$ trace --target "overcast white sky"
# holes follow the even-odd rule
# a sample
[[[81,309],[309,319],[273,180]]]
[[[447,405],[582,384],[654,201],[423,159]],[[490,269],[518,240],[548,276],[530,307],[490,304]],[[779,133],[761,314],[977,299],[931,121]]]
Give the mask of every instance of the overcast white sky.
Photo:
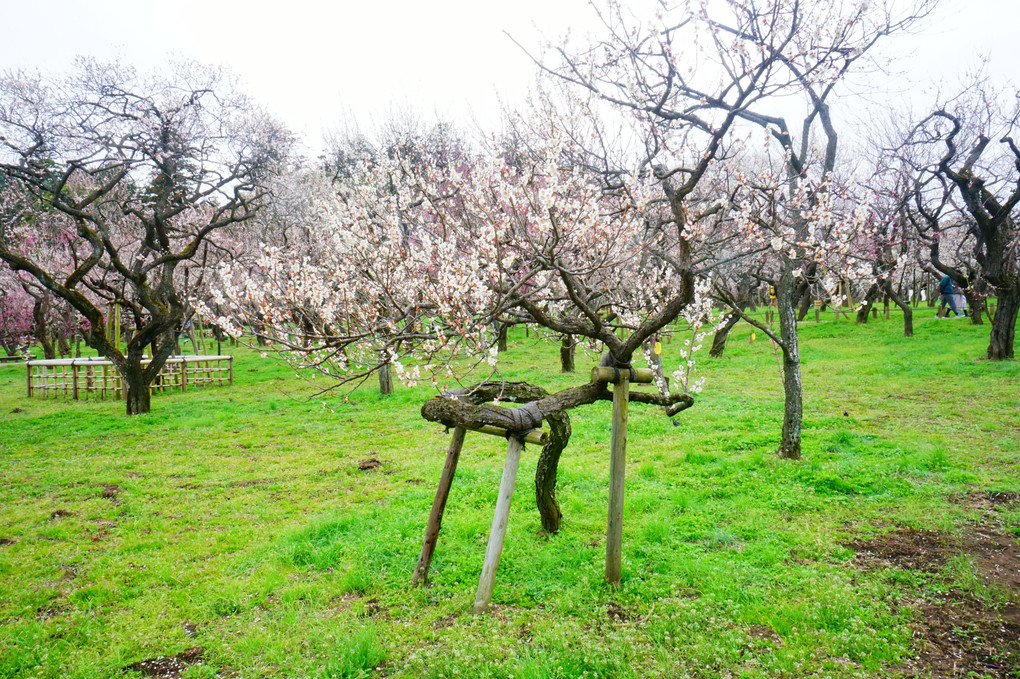
[[[519,101],[534,75],[530,60],[502,32],[508,31],[526,45],[537,45],[541,34],[554,38],[569,28],[581,34],[594,25],[585,0],[337,0],[332,3],[303,0],[180,0],[159,3],[141,0],[0,0],[0,69],[28,68],[50,73],[66,69],[77,55],[123,59],[146,70],[175,55],[228,66],[240,76],[249,92],[306,139],[309,149],[319,149],[323,132],[353,117],[368,126],[394,108],[411,108],[424,116],[495,121],[498,90],[510,102]],[[898,38],[895,46],[903,68],[927,74],[902,86],[903,93],[924,89],[940,74],[953,81],[982,54],[990,56],[992,73],[1007,79],[1020,62],[1020,41],[1015,37],[1020,21],[1020,0],[944,0],[944,6],[919,37]]]

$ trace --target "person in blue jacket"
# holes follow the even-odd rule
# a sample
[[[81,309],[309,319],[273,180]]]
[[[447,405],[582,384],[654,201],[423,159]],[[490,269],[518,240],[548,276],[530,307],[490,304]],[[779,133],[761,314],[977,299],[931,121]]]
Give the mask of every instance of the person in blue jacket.
[[[937,313],[937,317],[943,317],[943,312],[948,304],[955,317],[961,315],[956,305],[954,294],[954,285],[950,275],[946,275],[940,280],[939,289],[942,299],[939,309]]]

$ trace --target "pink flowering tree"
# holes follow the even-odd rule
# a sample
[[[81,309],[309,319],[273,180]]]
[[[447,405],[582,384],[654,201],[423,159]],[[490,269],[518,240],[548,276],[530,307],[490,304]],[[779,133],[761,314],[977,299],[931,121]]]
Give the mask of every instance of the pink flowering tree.
[[[16,355],[32,342],[33,334],[33,312],[34,299],[24,288],[22,279],[10,269],[0,267],[0,345],[9,356]]]

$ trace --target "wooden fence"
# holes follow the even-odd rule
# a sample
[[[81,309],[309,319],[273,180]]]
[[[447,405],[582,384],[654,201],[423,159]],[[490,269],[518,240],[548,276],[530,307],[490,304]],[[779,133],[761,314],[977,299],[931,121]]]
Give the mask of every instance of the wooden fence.
[[[99,358],[33,360],[27,362],[27,396],[41,396],[47,398],[70,397],[74,399],[87,399],[91,396],[100,399],[121,399],[126,393],[126,386],[120,374],[111,361]],[[157,377],[150,386],[150,393],[160,393],[177,390],[185,392],[190,388],[233,384],[232,355],[196,355],[192,356],[175,356],[168,359]]]

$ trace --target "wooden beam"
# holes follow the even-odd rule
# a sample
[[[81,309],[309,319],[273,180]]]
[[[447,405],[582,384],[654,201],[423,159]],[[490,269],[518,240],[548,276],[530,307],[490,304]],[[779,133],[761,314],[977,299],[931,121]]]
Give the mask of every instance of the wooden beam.
[[[440,480],[432,506],[419,559],[412,580],[413,584],[425,583],[436,546],[446,505],[465,438],[466,430],[460,427],[455,427]]]
[[[517,474],[523,442],[512,435],[508,440],[506,457],[500,484],[498,496],[485,557],[473,608],[475,614],[483,613],[491,601],[494,588],[496,572],[499,562],[507,528],[509,511]]]

